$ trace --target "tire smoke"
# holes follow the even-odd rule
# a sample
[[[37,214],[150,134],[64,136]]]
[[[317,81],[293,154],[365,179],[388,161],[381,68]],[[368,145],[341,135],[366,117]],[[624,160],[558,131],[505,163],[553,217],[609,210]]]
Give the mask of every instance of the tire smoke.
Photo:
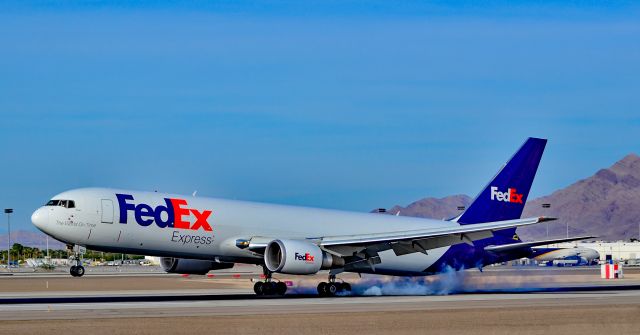
[[[364,296],[405,295],[444,295],[466,293],[517,292],[526,292],[541,291],[560,286],[566,281],[579,279],[575,276],[558,276],[551,272],[513,269],[506,271],[491,271],[491,274],[465,271],[457,271],[449,267],[441,273],[436,275],[419,277],[401,277],[363,274],[361,278],[346,280],[352,285],[352,292],[338,295]],[[317,294],[317,281],[305,279],[296,282],[289,292],[295,294]]]

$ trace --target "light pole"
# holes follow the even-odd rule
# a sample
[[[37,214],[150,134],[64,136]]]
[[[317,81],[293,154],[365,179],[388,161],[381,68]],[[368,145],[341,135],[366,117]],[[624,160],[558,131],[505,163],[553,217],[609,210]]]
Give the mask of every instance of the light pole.
[[[49,248],[48,235],[46,235],[46,263],[49,265],[51,262],[51,258],[49,252]]]
[[[546,230],[547,240],[549,237],[549,223],[547,220],[546,226]],[[541,207],[547,209],[551,207],[551,204],[547,203],[544,203],[540,206],[543,206]]]
[[[7,257],[7,270],[10,271],[10,256],[11,242],[11,238],[10,219],[10,214],[13,213],[13,209],[9,208],[5,208],[4,211],[7,215],[8,233],[8,238]]]

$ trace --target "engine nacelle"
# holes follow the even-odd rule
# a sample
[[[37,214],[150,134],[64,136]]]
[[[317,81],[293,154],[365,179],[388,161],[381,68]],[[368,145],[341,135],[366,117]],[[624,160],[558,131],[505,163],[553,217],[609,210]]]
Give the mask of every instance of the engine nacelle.
[[[207,260],[187,259],[167,257],[161,257],[160,262],[161,266],[165,272],[170,273],[188,274],[203,275],[207,273],[211,270],[227,269],[233,267],[235,263],[221,263]]]
[[[265,264],[268,270],[272,272],[291,274],[315,274],[320,270],[344,266],[344,259],[334,256],[323,251],[316,245],[309,242],[297,240],[274,240],[269,242],[265,250],[264,256]]]

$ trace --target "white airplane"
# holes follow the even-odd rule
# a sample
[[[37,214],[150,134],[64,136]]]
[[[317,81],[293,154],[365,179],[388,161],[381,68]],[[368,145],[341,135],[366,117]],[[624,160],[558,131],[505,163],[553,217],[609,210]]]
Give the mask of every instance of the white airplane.
[[[350,289],[350,285],[336,280],[336,275],[343,272],[370,273],[392,275],[421,276],[439,273],[449,266],[457,270],[474,268],[532,255],[532,246],[551,243],[547,241],[522,243],[515,233],[515,228],[551,220],[543,217],[520,219],[521,214],[546,143],[545,139],[529,138],[519,150],[460,216],[446,221],[407,217],[310,208],[105,188],[88,188],[71,190],[57,195],[33,213],[32,221],[35,226],[52,237],[74,247],[76,263],[69,269],[72,276],[82,276],[84,272],[78,252],[84,247],[99,251],[161,256],[163,269],[171,273],[204,274],[211,270],[230,268],[235,263],[262,264],[266,279],[254,285],[255,294],[285,294],[286,284],[272,280],[272,273],[303,275],[329,269],[329,280],[318,285],[318,294],[328,296]]]
[[[595,249],[575,246],[575,247],[566,248],[536,247],[532,250],[534,254],[532,258],[539,262],[562,265],[585,265],[596,264],[600,258],[599,252]]]

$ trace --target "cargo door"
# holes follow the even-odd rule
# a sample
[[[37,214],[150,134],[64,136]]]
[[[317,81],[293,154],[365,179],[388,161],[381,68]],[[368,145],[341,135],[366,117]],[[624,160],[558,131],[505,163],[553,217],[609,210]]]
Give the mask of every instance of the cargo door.
[[[114,208],[112,200],[108,199],[102,199],[101,202],[101,207],[102,211],[101,212],[102,217],[101,222],[104,223],[112,224],[113,222],[114,212]]]

